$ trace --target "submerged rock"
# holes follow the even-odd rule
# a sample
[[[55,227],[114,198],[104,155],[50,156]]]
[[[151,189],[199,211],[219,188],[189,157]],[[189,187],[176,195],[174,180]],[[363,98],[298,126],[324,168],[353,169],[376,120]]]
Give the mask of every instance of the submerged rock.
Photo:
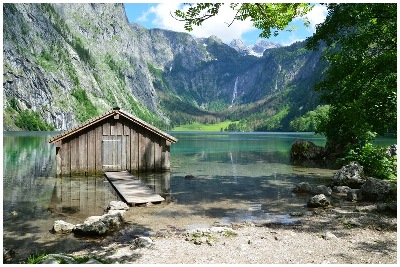
[[[325,154],[325,148],[317,146],[313,142],[301,139],[296,139],[292,146],[290,151],[291,159],[294,160],[322,160]]]
[[[298,184],[294,187],[293,192],[296,193],[308,193],[312,192],[312,188],[310,184],[307,182],[302,182]]]
[[[302,182],[298,184],[297,184],[292,191],[295,193],[299,193],[314,194],[323,194],[327,196],[330,196],[332,193],[332,189],[324,185],[312,186],[307,182]]]

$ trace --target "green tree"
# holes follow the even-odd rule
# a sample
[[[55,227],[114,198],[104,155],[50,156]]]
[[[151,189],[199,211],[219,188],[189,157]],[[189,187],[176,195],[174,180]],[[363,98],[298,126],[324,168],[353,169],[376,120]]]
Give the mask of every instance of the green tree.
[[[317,25],[317,32],[307,40],[307,48],[312,49],[324,49],[324,57],[330,64],[323,81],[319,83],[316,89],[322,92],[322,100],[331,106],[325,120],[321,120],[317,130],[328,138],[328,148],[333,148],[337,151],[344,150],[345,145],[355,146],[370,141],[377,134],[383,134],[388,131],[392,130],[396,131],[396,123],[397,119],[396,108],[397,97],[396,93],[397,69],[397,4],[361,4],[327,4],[328,15],[324,23]],[[253,22],[254,26],[262,30],[261,37],[270,38],[272,28],[275,35],[279,34],[277,30],[283,30],[294,18],[304,16],[313,6],[306,4],[241,3],[243,4],[229,4],[236,12],[236,16],[232,19],[232,23],[237,20],[242,21],[250,18]],[[174,12],[176,16],[185,21],[185,29],[190,31],[218,13],[223,3],[212,4],[208,3],[192,4],[186,12],[178,10]]]
[[[55,130],[53,126],[48,124],[42,120],[38,112],[26,109],[19,112],[17,119],[15,121],[15,125],[23,130],[32,131],[50,131]]]
[[[323,106],[319,106],[314,110],[308,112],[302,116],[293,120],[290,122],[290,126],[291,130],[305,132],[315,132],[319,129],[316,128],[320,125],[320,122],[327,119],[327,115],[329,111],[329,105],[325,105]]]
[[[231,9],[235,10],[236,14],[233,18],[229,26],[235,21],[243,21],[247,19],[250,19],[255,27],[262,30],[260,37],[267,38],[271,37],[271,30],[273,30],[274,36],[277,36],[279,30],[286,30],[290,31],[295,28],[291,28],[287,29],[288,24],[295,18],[302,17],[310,11],[313,6],[305,3],[282,3],[278,4],[272,3],[256,3],[252,4],[248,3],[231,3],[229,5]],[[193,31],[193,26],[199,26],[206,20],[218,14],[221,7],[225,3],[198,3],[194,4],[187,4],[190,5],[188,11],[176,10],[174,15],[179,19],[185,22],[184,28],[189,31]],[[303,18],[304,23],[307,27],[309,23],[307,18]]]
[[[324,57],[329,63],[329,67],[323,81],[316,85],[316,89],[322,92],[321,100],[330,105],[330,109],[326,120],[321,123],[318,131],[325,134],[328,140],[328,148],[337,152],[344,152],[344,147],[356,147],[364,144],[374,138],[376,134],[382,135],[389,131],[396,131],[396,123],[397,119],[396,108],[397,97],[396,93],[397,83],[397,4],[328,4],[328,15],[325,21],[317,26],[316,33],[307,40],[307,48],[319,49],[321,44],[326,45],[324,52]]]

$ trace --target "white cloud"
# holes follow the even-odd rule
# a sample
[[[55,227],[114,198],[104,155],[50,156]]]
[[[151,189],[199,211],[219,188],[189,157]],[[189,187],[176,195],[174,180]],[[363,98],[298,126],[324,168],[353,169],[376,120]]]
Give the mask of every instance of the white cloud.
[[[242,21],[236,21],[232,22],[236,12],[230,8],[229,5],[222,5],[218,15],[211,18],[203,22],[202,26],[193,26],[193,31],[189,32],[192,35],[196,37],[207,37],[214,35],[221,39],[223,42],[228,43],[234,39],[244,39],[243,35],[247,33],[254,35],[254,39],[258,37],[257,29],[255,28],[250,20]],[[171,30],[181,32],[187,32],[184,28],[184,22],[178,20],[173,17],[174,11],[178,9],[186,10],[190,7],[173,1],[159,4],[155,4],[148,9],[138,20],[149,22],[150,20],[153,27]],[[324,21],[327,14],[327,10],[325,5],[315,4],[315,6],[307,16],[310,22],[310,27],[304,31],[309,32],[307,35],[315,32],[315,25]],[[304,34],[299,35],[297,30],[284,41],[280,40],[276,41],[284,45],[288,45],[305,39]],[[298,18],[292,22],[297,23],[302,19]],[[232,24],[228,26],[231,22]]]
[[[214,35],[221,39],[224,42],[229,42],[233,39],[241,39],[243,34],[254,30],[255,29],[250,20],[240,22],[242,21],[235,21],[232,25],[228,26],[232,21],[235,15],[235,11],[230,8],[229,5],[223,5],[220,10],[218,15],[211,18],[203,22],[202,26],[194,26],[190,34],[196,37],[207,37]],[[151,7],[145,14],[146,18],[151,14],[155,16],[152,22],[155,27],[177,31],[185,32],[184,26],[184,22],[177,20],[171,16],[176,9],[186,9],[189,7],[174,3],[162,3]]]
[[[167,29],[175,31],[184,31],[184,26],[183,28],[184,23],[175,19],[171,14],[173,14],[175,10],[179,9],[180,5],[181,4],[175,3],[162,3],[151,7],[148,11],[148,15],[152,14],[154,17],[153,21],[152,19],[152,24],[156,27],[164,29]]]
[[[138,22],[147,22],[148,20],[149,14],[150,16],[150,11],[149,10],[145,12],[141,15],[141,16],[136,19]]]
[[[306,16],[309,19],[310,23],[310,31],[315,32],[315,28],[317,24],[324,22],[327,15],[327,9],[325,5],[315,5],[313,8]]]
[[[298,37],[296,33],[291,33],[291,34],[286,41],[281,42],[281,45],[286,46],[288,46],[296,42],[304,41],[306,39],[304,38]]]

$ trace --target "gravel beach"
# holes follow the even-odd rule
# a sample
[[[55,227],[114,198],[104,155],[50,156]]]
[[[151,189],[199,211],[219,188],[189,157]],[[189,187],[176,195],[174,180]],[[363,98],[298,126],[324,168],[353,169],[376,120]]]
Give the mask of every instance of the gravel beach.
[[[192,214],[182,205],[172,203],[131,208],[124,216],[127,226],[117,234],[88,245],[83,249],[71,253],[75,256],[91,256],[108,260],[112,263],[159,264],[276,264],[288,263],[305,264],[397,264],[397,220],[396,215],[384,213],[376,211],[376,205],[371,203],[350,203],[337,207],[310,209],[300,216],[297,222],[288,224],[276,223],[261,223],[245,222],[227,225],[222,225],[214,218]],[[179,211],[179,216],[187,211],[187,216],[172,217],[160,216],[167,214],[173,215]]]

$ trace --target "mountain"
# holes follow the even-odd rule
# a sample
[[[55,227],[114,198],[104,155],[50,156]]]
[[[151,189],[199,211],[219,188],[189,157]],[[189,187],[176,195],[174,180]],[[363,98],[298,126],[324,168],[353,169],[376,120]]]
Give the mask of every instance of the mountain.
[[[250,130],[285,130],[291,120],[315,108],[320,102],[312,87],[321,77],[325,65],[318,60],[322,52],[305,50],[304,43],[296,43],[290,46],[269,48],[269,43],[261,41],[251,47],[251,51],[256,51],[261,57],[240,53],[234,48],[225,44],[216,36],[194,39],[190,34],[158,29],[148,29],[128,21],[122,4],[3,4],[3,128],[7,130],[30,129],[46,129],[52,126],[57,130],[65,130],[102,113],[116,105],[163,129],[170,129],[175,125],[196,121],[203,122],[215,122],[229,119],[241,121]]]
[[[233,39],[229,45],[229,46],[233,48],[241,55],[247,55],[259,57],[262,57],[265,50],[270,49],[282,47],[279,43],[269,42],[265,40],[261,39],[260,39],[253,45],[247,46],[242,40],[238,39]]]

